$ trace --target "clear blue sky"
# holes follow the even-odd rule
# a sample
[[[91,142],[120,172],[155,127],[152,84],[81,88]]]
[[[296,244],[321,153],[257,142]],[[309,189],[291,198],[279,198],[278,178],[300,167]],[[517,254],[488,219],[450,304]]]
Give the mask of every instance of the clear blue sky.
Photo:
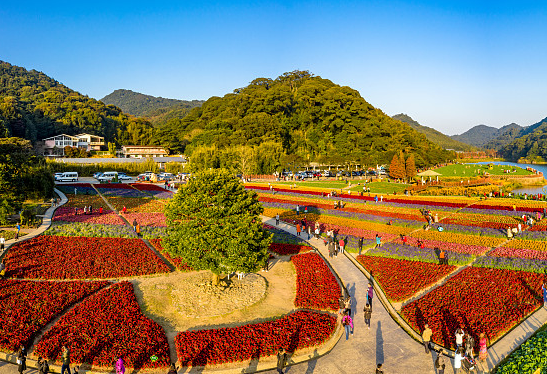
[[[300,69],[357,89],[366,100],[390,115],[405,112],[420,122],[448,134],[460,133],[477,124],[499,127],[512,122],[527,126],[547,116],[547,3],[543,1],[393,1],[389,0],[329,2],[283,1],[271,2],[233,0],[212,2],[186,1],[156,2],[85,1],[49,2],[17,1],[3,2],[0,11],[0,59],[26,68],[42,71],[73,89],[98,99],[121,87],[156,96],[184,99],[206,99],[212,96],[221,96],[247,84],[256,77],[276,77],[284,72]]]

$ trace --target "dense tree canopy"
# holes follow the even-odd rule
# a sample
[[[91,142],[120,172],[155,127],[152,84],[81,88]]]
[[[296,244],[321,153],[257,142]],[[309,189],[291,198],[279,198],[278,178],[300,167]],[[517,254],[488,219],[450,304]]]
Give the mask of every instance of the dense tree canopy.
[[[271,240],[271,234],[263,229],[260,215],[264,209],[259,202],[256,193],[246,190],[242,184],[226,170],[212,170],[195,174],[183,188],[178,191],[164,211],[168,221],[168,235],[165,241],[165,248],[174,257],[180,257],[193,268],[210,270],[215,274],[238,272],[255,272],[263,267],[268,258],[267,249]]]
[[[365,101],[356,90],[338,85],[304,71],[296,71],[284,74],[274,80],[263,78],[256,79],[247,86],[222,97],[212,97],[199,108],[195,108],[184,118],[170,121],[158,134],[157,141],[191,156],[205,147],[215,147],[220,150],[241,146],[258,147],[265,142],[275,143],[283,155],[293,155],[303,162],[321,161],[325,163],[335,163],[349,161],[365,164],[387,163],[398,151],[414,152],[416,164],[421,166],[452,158],[452,154],[443,150],[407,125],[391,118]],[[280,158],[277,163],[284,162]]]
[[[131,144],[144,145],[151,143],[154,132],[152,125],[146,120],[133,118],[125,114],[117,107],[108,105],[96,100],[80,94],[70,89],[44,74],[33,70],[28,70],[0,61],[0,137],[19,137],[27,139],[33,142],[55,135],[63,133],[74,135],[80,133],[88,133],[105,137],[105,141],[115,141],[119,144]]]
[[[0,223],[5,223],[8,216],[15,213],[20,210],[25,199],[32,198],[46,198],[52,196],[54,183],[52,175],[47,168],[43,159],[34,155],[33,149],[30,141],[19,138],[0,138]]]

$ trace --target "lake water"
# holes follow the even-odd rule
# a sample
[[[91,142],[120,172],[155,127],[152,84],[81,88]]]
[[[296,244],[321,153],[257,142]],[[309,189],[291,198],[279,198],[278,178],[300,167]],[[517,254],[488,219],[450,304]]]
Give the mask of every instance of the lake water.
[[[490,162],[479,162],[475,164],[487,164],[492,163],[498,165],[505,165],[519,167],[523,168],[530,167],[535,169],[544,174],[544,179],[547,174],[547,165],[525,164],[516,163],[512,162],[496,161]],[[519,189],[513,190],[514,193],[527,194],[543,194],[547,195],[547,185],[543,185],[545,186],[540,186],[526,187]]]

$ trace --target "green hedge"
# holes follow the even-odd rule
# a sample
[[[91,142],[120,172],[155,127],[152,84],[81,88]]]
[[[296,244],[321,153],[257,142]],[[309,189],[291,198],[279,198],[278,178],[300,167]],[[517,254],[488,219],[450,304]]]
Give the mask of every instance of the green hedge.
[[[540,369],[540,374],[547,374],[547,331],[544,330],[537,333],[525,342],[521,347],[511,354],[507,360],[499,366],[495,372],[497,374],[535,374],[538,369]]]

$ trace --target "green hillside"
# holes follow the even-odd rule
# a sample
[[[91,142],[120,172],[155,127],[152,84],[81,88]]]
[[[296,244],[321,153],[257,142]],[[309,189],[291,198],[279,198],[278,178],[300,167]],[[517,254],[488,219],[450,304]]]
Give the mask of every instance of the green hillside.
[[[148,121],[128,117],[117,107],[108,105],[72,90],[41,72],[34,70],[29,70],[0,61],[0,137],[18,137],[27,139],[33,142],[55,135],[63,133],[72,135],[84,132],[105,137],[106,141],[117,142],[121,144],[149,144],[153,134],[153,127]]]
[[[547,118],[544,119],[535,124],[522,129],[518,137],[508,144],[501,148],[498,152],[501,156],[508,160],[513,161],[526,160],[532,162],[543,162],[547,161]]]
[[[391,117],[395,119],[408,124],[415,130],[423,134],[432,142],[438,145],[444,149],[449,149],[459,151],[475,151],[478,149],[471,145],[460,142],[434,129],[420,124],[409,116],[405,114],[398,114]]]
[[[155,124],[159,124],[173,118],[183,118],[191,109],[202,105],[204,101],[200,100],[195,100],[189,101],[156,97],[124,89],[119,89],[99,100],[107,104],[114,105],[120,108],[126,113],[139,117],[145,117],[149,119]]]
[[[160,130],[158,140],[175,150],[196,157],[212,157],[218,150],[249,147],[257,151],[256,158],[267,157],[274,160],[284,168],[293,164],[317,161],[334,163],[355,162],[371,165],[379,163],[388,163],[396,152],[402,149],[408,154],[414,152],[418,166],[440,162],[453,158],[453,154],[430,142],[425,135],[419,133],[406,124],[391,118],[364,100],[356,90],[338,85],[302,70],[284,74],[275,79],[257,78],[248,85],[222,97],[212,97],[200,107],[193,109],[184,119],[172,119]],[[215,165],[226,161],[227,155],[210,162]],[[201,151],[208,146],[210,150],[208,156]],[[272,169],[258,167],[259,171]]]

